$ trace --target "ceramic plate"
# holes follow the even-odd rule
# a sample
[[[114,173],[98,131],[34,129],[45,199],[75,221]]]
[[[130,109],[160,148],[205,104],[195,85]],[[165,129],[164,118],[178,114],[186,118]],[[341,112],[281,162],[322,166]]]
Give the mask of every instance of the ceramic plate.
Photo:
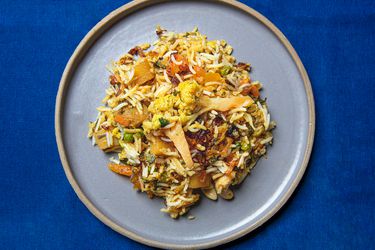
[[[116,231],[130,238],[148,245],[166,248],[199,248],[212,247],[235,239],[255,229],[276,213],[291,195],[302,177],[308,162],[313,142],[315,123],[313,96],[309,80],[301,61],[289,42],[273,24],[256,11],[238,2],[224,1],[135,1],[112,12],[94,27],[81,42],[70,59],[62,76],[56,102],[56,114],[55,121],[57,142],[62,163],[68,179],[80,199],[97,218]],[[191,31],[195,26],[210,39],[226,39],[234,48],[234,56],[240,61],[250,62],[252,66],[251,78],[262,82],[265,86],[261,96],[266,97],[272,117],[278,124],[274,134],[274,145],[269,149],[267,158],[261,159],[252,173],[235,192],[235,199],[231,201],[221,200],[214,202],[204,198],[200,203],[192,208],[190,214],[195,216],[196,220],[189,220],[184,217],[174,221],[166,214],[159,212],[163,205],[160,199],[149,200],[145,194],[134,191],[128,179],[112,173],[106,166],[109,157],[97,148],[91,146],[91,141],[87,137],[87,124],[96,118],[96,108],[104,96],[104,90],[108,83],[108,73],[105,66],[122,55],[135,45],[156,40],[155,29],[157,24],[176,32]]]

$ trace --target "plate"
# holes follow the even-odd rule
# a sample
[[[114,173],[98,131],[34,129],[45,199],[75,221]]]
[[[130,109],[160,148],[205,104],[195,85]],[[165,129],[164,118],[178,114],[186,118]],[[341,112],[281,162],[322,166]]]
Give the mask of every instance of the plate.
[[[144,244],[165,248],[203,248],[212,247],[238,238],[260,226],[279,210],[291,195],[298,184],[307,166],[314,138],[315,118],[313,97],[310,83],[303,65],[295,51],[282,33],[266,18],[254,10],[238,2],[223,1],[137,1],[127,4],[111,13],[95,26],[83,39],[68,62],[61,80],[56,101],[55,126],[59,153],[67,177],[79,198],[98,219],[119,233]],[[210,39],[226,39],[234,48],[234,56],[240,61],[250,62],[253,68],[251,77],[262,82],[265,86],[261,96],[267,97],[270,112],[277,125],[274,135],[274,145],[269,149],[267,157],[260,160],[253,172],[235,192],[235,199],[231,201],[220,200],[215,202],[203,198],[199,204],[192,208],[190,214],[195,216],[196,220],[189,220],[184,217],[175,221],[159,211],[163,206],[161,199],[148,199],[145,194],[134,191],[130,182],[124,177],[114,174],[107,169],[108,155],[104,154],[87,139],[87,124],[96,117],[96,108],[104,96],[104,90],[108,83],[107,65],[137,44],[156,40],[155,29],[157,23],[171,31],[182,32],[192,30],[195,26]]]

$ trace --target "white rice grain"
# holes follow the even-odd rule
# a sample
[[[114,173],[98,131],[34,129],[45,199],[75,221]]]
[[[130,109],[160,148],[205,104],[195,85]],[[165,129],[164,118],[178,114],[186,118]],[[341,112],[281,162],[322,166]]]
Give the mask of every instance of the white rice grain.
[[[232,114],[238,112],[246,112],[246,108],[242,107],[238,107],[238,108],[233,109],[229,111],[229,114]]]
[[[235,123],[235,126],[240,129],[243,130],[248,130],[248,128],[246,126]]]
[[[110,161],[116,164],[120,164],[120,161],[117,159],[113,157],[110,157],[109,160]]]
[[[172,142],[172,140],[168,139],[170,138],[164,137],[160,137],[161,140],[165,142]]]
[[[216,171],[218,170],[217,167],[211,167],[207,169],[206,170],[207,175],[209,173],[217,172]]]
[[[195,75],[196,73],[196,72],[190,64],[189,63],[189,68],[191,72],[191,73]]]
[[[189,78],[193,77],[193,74],[188,74],[183,76],[184,80]]]
[[[216,126],[214,126],[214,138],[216,139],[218,136],[218,127]]]
[[[237,165],[238,169],[241,165],[243,165],[245,159],[249,154],[250,153],[246,152],[242,154],[239,161]]]
[[[151,165],[150,174],[153,174],[155,170],[155,164],[153,164]]]
[[[174,53],[178,53],[177,52],[176,50],[170,50],[172,51],[168,51],[168,52],[164,54],[163,58],[167,58],[168,57]]]
[[[111,137],[110,139],[111,135],[109,132],[104,133],[106,134],[106,142],[108,147],[110,147],[112,145],[111,142]]]
[[[207,95],[208,96],[212,96],[213,94],[213,93],[206,90],[203,90],[203,94]]]
[[[177,61],[172,53],[171,58],[172,62],[177,65],[182,65],[183,61]]]
[[[205,66],[208,68],[219,68],[224,66],[224,64],[222,63],[218,63],[220,64],[213,64]]]
[[[95,122],[96,122],[95,130],[93,131],[97,132],[99,128],[99,127],[101,124],[101,112],[98,112],[98,114]]]
[[[108,112],[112,111],[112,109],[108,107],[105,107],[101,106],[96,109],[100,112]]]
[[[129,83],[130,79],[131,81],[134,76],[134,67],[132,70],[128,71],[128,81]]]
[[[228,166],[224,163],[226,162],[220,161],[215,162],[213,165],[216,166],[221,173],[225,173],[228,169]]]
[[[122,103],[118,105],[114,108],[113,107],[113,111],[117,111],[124,107],[125,106],[129,104],[125,102]]]
[[[243,117],[245,117],[245,119],[249,124],[252,128],[253,129],[255,130],[255,125],[254,127],[252,116],[249,114],[247,114]]]
[[[172,126],[176,126],[175,125],[174,121],[173,123],[171,123],[160,129],[168,129],[174,127]]]
[[[148,167],[144,165],[143,164],[142,171],[142,176],[143,178],[147,178],[148,174]]]
[[[213,55],[206,53],[200,53],[199,55],[204,57],[205,58],[206,58],[213,61],[214,60],[217,58]]]
[[[175,73],[175,75],[180,82],[184,82],[183,81],[181,77],[178,73]]]
[[[273,137],[271,137],[273,136],[269,137],[265,139],[264,139],[261,141],[259,142],[263,145],[272,141]]]
[[[165,80],[166,81],[169,83],[171,83],[171,82],[169,78],[165,69],[164,70],[163,72]]]

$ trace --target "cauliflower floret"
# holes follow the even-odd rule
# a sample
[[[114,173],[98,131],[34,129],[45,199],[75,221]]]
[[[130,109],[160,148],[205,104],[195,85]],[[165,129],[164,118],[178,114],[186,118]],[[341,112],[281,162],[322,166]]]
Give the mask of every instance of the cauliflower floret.
[[[173,108],[174,105],[177,100],[177,97],[172,95],[168,95],[158,98],[153,102],[149,105],[148,109],[150,112],[155,114],[158,113],[162,112],[167,111]]]
[[[113,136],[119,139],[121,138],[121,134],[119,128],[118,129],[117,127],[113,129],[112,132],[111,132]]]
[[[152,129],[155,130],[160,128],[161,126],[160,119],[164,117],[160,114],[155,114],[152,119]]]
[[[183,112],[181,112],[179,116],[179,119],[181,123],[181,124],[185,125],[183,124],[187,123],[191,118],[192,117]]]
[[[148,133],[152,130],[156,130],[160,128],[161,126],[160,120],[159,119],[163,118],[163,115],[159,114],[155,114],[152,118],[152,120],[147,120],[143,122],[142,126],[145,132]]]
[[[181,101],[188,105],[194,104],[196,100],[196,97],[199,96],[200,92],[200,87],[196,81],[183,81],[185,82],[181,82],[178,86],[178,89],[180,92]]]
[[[145,133],[149,133],[152,129],[152,122],[148,120],[145,120],[142,125],[142,127]]]
[[[178,119],[183,124],[187,122],[190,118],[190,114],[196,108],[197,99],[200,95],[201,89],[200,85],[195,81],[189,81],[181,82],[178,86],[179,95],[175,95],[171,94],[163,96],[158,98],[149,105],[148,111],[154,114],[152,120],[148,120],[143,122],[143,129],[147,132],[159,129],[161,126],[159,118],[164,118],[171,122],[176,122]],[[179,116],[172,116],[169,112],[174,108],[178,108]]]

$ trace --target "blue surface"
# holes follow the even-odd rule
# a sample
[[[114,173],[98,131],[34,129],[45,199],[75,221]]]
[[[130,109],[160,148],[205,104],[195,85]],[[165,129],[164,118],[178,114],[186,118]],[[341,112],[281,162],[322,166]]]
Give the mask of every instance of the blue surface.
[[[375,111],[375,1],[334,0],[299,1],[255,0],[243,1],[269,18],[288,38],[300,56],[309,74],[315,95],[317,118],[314,149],[308,169],[300,185],[286,206],[271,220],[251,234],[224,247],[235,249],[270,249],[274,248],[289,249],[327,249],[370,249],[375,247]],[[60,77],[69,58],[80,41],[89,30],[108,13],[127,1],[28,1],[2,0],[0,6],[0,165],[0,244],[3,249],[146,249],[146,247],[117,234],[95,218],[78,199],[66,179],[58,156],[54,132],[54,105]]]

